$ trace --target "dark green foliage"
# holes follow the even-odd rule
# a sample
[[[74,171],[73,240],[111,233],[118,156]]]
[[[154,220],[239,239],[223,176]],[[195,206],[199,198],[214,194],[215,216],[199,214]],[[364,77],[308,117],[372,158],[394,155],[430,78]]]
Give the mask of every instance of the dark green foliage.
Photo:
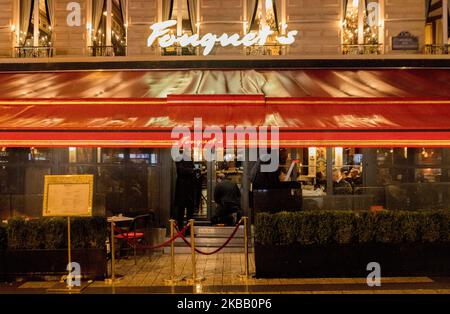
[[[0,251],[5,250],[7,246],[7,232],[6,225],[0,222]]]
[[[63,249],[67,248],[67,218],[44,218],[27,220],[20,218],[14,218],[9,220],[6,226],[7,240],[7,245],[8,249]],[[71,218],[71,238],[72,248],[104,248],[107,235],[107,225],[105,217],[91,217],[87,218]],[[1,239],[1,229],[0,227],[0,241]]]
[[[346,244],[369,243],[408,243],[431,242],[450,242],[450,211],[421,211],[417,212],[405,211],[384,211],[378,212],[358,211],[302,211],[300,212],[280,212],[275,214],[265,213],[257,214],[255,221],[256,241],[261,244],[269,245],[276,244],[285,245],[297,242],[303,245]]]

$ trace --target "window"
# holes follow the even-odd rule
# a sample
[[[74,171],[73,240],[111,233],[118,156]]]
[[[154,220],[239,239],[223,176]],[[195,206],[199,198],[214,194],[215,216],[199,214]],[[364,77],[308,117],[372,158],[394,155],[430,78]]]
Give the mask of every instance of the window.
[[[376,149],[377,167],[376,183],[384,189],[384,203],[386,208],[390,209],[413,210],[436,209],[449,209],[449,203],[450,188],[449,177],[449,150],[440,148],[406,148]]]
[[[90,54],[93,56],[126,56],[127,17],[127,0],[96,0],[92,2],[92,17],[91,38],[92,46],[90,46]]]
[[[426,0],[426,15],[425,38],[425,52],[431,54],[448,54],[450,41],[449,39],[450,29],[450,0]]]
[[[18,8],[19,15],[18,26],[16,29],[16,38],[17,46],[15,50],[16,57],[48,57],[52,56],[52,44],[51,40],[52,34],[52,26],[54,23],[54,0],[20,0],[18,3]]]
[[[199,16],[198,7],[199,2],[196,0],[163,0],[163,13],[162,20],[176,20],[177,24],[171,29],[170,33],[181,37],[183,34],[192,35],[198,33],[199,22],[198,17]],[[171,46],[172,47],[162,48],[162,55],[196,55],[196,48],[189,46],[187,47]]]
[[[284,34],[287,25],[282,21],[282,16],[281,12],[286,5],[285,0],[281,1],[271,0],[252,0],[247,2],[247,13],[249,24],[248,32],[256,32],[265,26],[269,26],[273,33],[268,39],[266,44],[263,46],[252,46],[246,48],[246,55],[279,55],[283,54],[283,47],[277,42],[276,37],[281,34]]]
[[[344,10],[342,26],[342,39],[343,45],[342,50],[343,54],[382,54],[382,49],[380,31],[382,29],[382,25],[380,15],[382,4],[382,0],[344,0]]]

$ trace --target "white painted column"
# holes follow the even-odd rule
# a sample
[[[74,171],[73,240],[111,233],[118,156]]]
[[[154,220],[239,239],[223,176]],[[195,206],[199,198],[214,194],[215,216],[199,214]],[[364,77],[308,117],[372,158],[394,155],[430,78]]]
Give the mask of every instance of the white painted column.
[[[358,44],[360,45],[364,44],[364,11],[365,9],[363,0],[359,0],[358,3]]]
[[[128,7],[129,1],[127,0],[125,2],[125,12],[124,23],[125,35],[124,35],[126,40],[125,43],[125,44],[128,48],[128,24],[129,18]],[[127,51],[126,53],[126,55],[128,55]],[[127,48],[125,49],[127,50]]]
[[[34,37],[33,42],[33,46],[39,46],[39,1],[41,0],[34,0],[33,14],[34,24],[33,35]]]
[[[157,14],[158,22],[162,22],[163,18],[162,17],[162,12],[163,0],[158,0]]]
[[[185,0],[176,0],[177,2],[177,36],[181,36],[182,34],[182,18],[183,20],[182,13],[183,12],[182,9],[183,1],[187,1]]]
[[[248,17],[247,10],[248,10],[247,5],[247,1],[245,0],[243,0],[243,30],[243,34],[246,34],[248,31],[248,25],[249,21],[247,21],[247,15]]]
[[[94,0],[87,0],[86,6],[87,4],[86,11],[86,48],[87,48],[92,45],[92,8],[93,4],[92,1]]]
[[[260,20],[261,25],[265,26],[266,24],[266,0],[260,0],[261,2],[261,22]]]
[[[112,24],[112,0],[107,0],[106,3],[107,3],[106,8],[107,15],[106,16],[106,46],[111,46],[112,44],[111,40]]]
[[[449,43],[448,38],[448,15],[449,13],[448,0],[443,0],[442,8],[443,10],[443,16],[442,20],[443,28],[443,44],[445,45]]]
[[[13,13],[14,11],[13,17],[14,33],[14,37],[12,41],[12,47],[14,50],[14,47],[19,46],[20,40],[20,0],[15,0],[14,2]]]
[[[384,25],[385,11],[385,0],[379,0],[378,15],[378,27],[379,25],[378,33],[378,37],[379,43],[383,45],[383,46],[382,50],[384,54],[386,52],[386,48],[385,41],[386,43],[385,36],[385,29]]]
[[[200,34],[201,19],[200,14],[201,10],[200,9],[200,0],[198,0],[196,3],[196,22],[197,34],[201,35]]]

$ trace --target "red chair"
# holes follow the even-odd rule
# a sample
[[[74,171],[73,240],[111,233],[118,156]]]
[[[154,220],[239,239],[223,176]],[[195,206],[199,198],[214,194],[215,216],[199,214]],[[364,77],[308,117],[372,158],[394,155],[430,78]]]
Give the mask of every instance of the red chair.
[[[123,241],[133,250],[134,256],[135,265],[137,264],[136,253],[138,245],[145,243],[145,231],[148,230],[149,225],[150,221],[150,214],[146,214],[144,215],[140,215],[135,217],[131,222],[130,227],[126,230],[121,229],[115,236],[116,239]]]

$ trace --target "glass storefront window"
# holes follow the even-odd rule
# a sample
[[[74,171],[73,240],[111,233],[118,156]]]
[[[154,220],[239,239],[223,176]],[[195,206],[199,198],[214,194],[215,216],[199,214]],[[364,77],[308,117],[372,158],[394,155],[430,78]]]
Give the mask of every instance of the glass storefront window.
[[[142,164],[155,165],[159,162],[157,153],[155,149],[139,148],[122,149],[112,148],[99,148],[98,150],[100,158],[98,162],[107,163],[121,163],[127,161],[138,164]]]

